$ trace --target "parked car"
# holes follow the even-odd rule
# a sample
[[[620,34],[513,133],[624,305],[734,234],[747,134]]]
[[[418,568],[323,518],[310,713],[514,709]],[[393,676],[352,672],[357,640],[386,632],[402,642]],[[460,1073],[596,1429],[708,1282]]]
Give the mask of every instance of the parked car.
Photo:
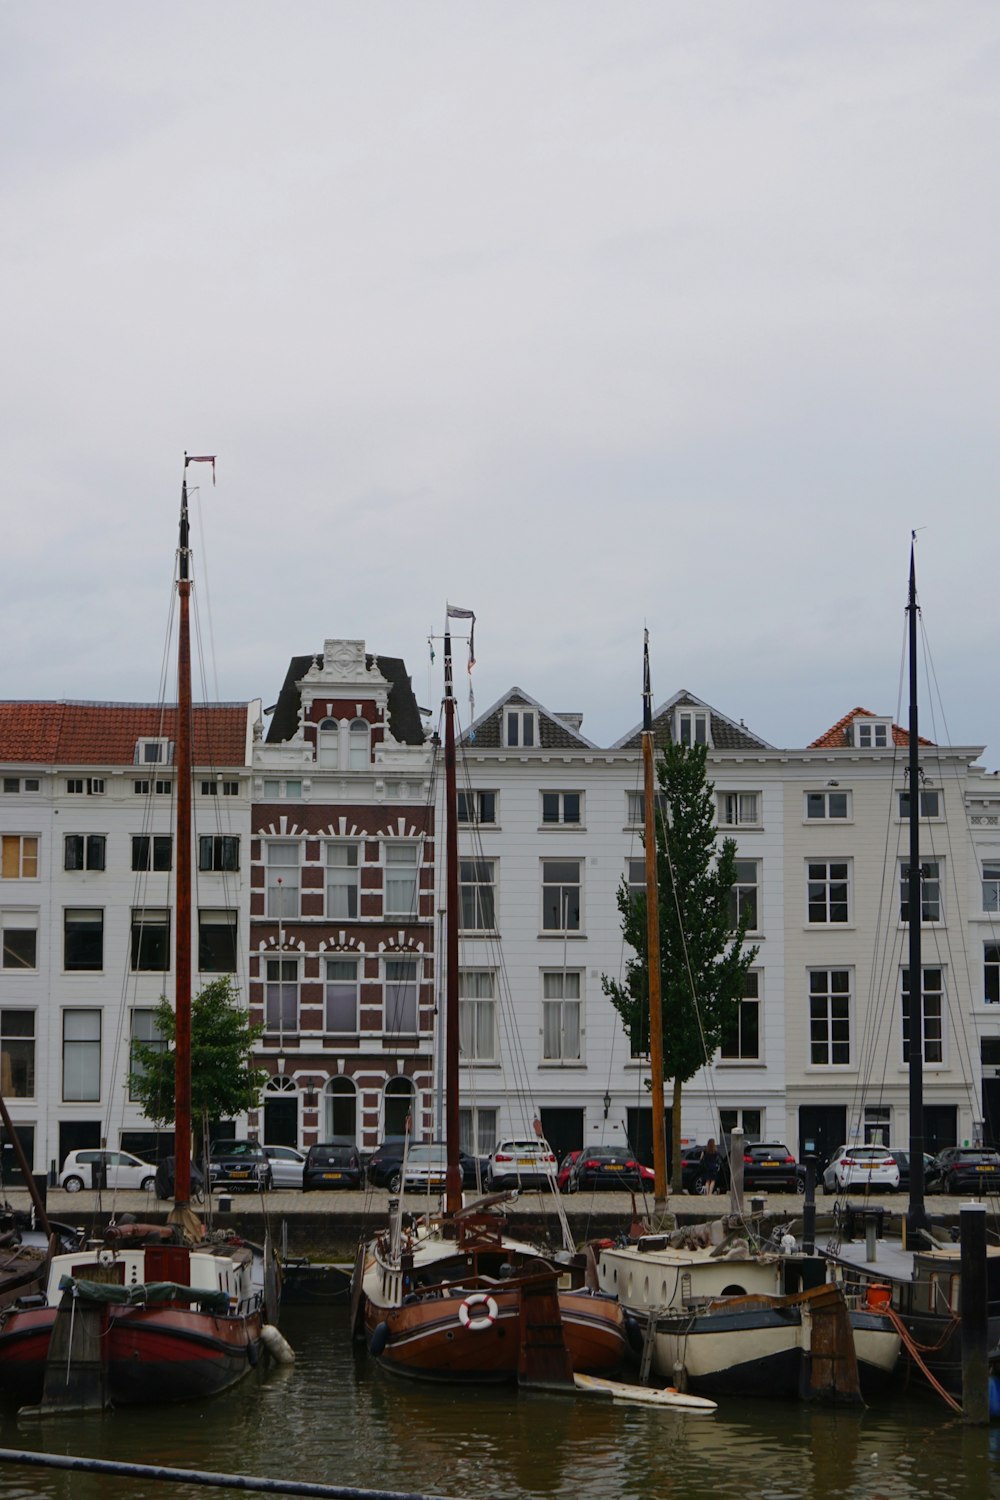
[[[571,1169],[581,1153],[578,1148],[567,1153],[560,1163],[557,1175],[557,1186],[560,1192],[568,1192],[568,1181]]]
[[[798,1192],[798,1177],[796,1160],[785,1144],[752,1142],[744,1145],[743,1154],[743,1182],[745,1191],[762,1188],[773,1188],[777,1191]]]
[[[374,1186],[388,1188],[393,1191],[399,1191],[398,1187],[392,1186],[394,1180],[400,1174],[404,1157],[405,1137],[387,1137],[368,1160],[366,1172],[368,1182]],[[463,1177],[463,1187],[472,1189],[486,1185],[490,1158],[478,1158],[463,1151],[459,1153]],[[416,1149],[418,1142],[410,1146],[410,1157]]]
[[[217,1140],[212,1143],[209,1158],[209,1178],[211,1187],[233,1190],[263,1191],[271,1187],[272,1180],[270,1164],[262,1146],[258,1142],[240,1139]]]
[[[871,1145],[844,1145],[838,1149],[825,1169],[823,1175],[824,1192],[828,1194],[847,1191],[852,1188],[880,1188],[886,1191],[893,1191],[899,1188],[900,1170],[894,1157],[886,1147]]]
[[[626,1147],[584,1148],[579,1154],[569,1174],[567,1190],[572,1193],[583,1190],[638,1190],[652,1185],[654,1181],[654,1170],[639,1163],[633,1152]]]
[[[983,1193],[1000,1191],[1000,1152],[987,1147],[951,1147],[941,1152],[936,1159],[933,1181],[936,1190],[950,1194],[961,1192]]]
[[[701,1165],[701,1157],[705,1148],[704,1144],[692,1144],[682,1148],[681,1159],[681,1179],[683,1191],[700,1194],[704,1191],[705,1182]],[[728,1160],[720,1144],[720,1172],[716,1182],[716,1192],[728,1191],[729,1183],[729,1171]]]
[[[890,1146],[888,1149],[898,1165],[900,1173],[900,1180],[899,1185],[901,1190],[908,1190],[910,1185],[910,1154],[908,1149]],[[935,1177],[937,1168],[937,1158],[924,1152],[924,1175],[925,1187]]]
[[[308,1151],[303,1169],[302,1182],[302,1192],[320,1189],[354,1189],[362,1187],[363,1175],[359,1152],[354,1144],[334,1141],[313,1145]]]
[[[525,1138],[505,1138],[499,1142],[490,1158],[488,1175],[490,1189],[543,1186],[552,1184],[557,1174],[558,1163],[548,1143],[541,1137]]]
[[[277,1145],[264,1145],[263,1150],[269,1161],[272,1184],[278,1188],[301,1188],[304,1164],[306,1159],[305,1154],[292,1147]]]
[[[407,1188],[427,1191],[445,1189],[447,1174],[447,1146],[442,1143],[418,1143],[410,1146],[405,1158],[391,1175],[388,1184],[390,1192],[396,1193]]]
[[[158,1199],[165,1200],[173,1198],[175,1189],[174,1174],[176,1158],[172,1155],[162,1159],[156,1167],[155,1176],[155,1191]],[[190,1164],[190,1175],[191,1195],[195,1202],[201,1202],[204,1197],[204,1176],[200,1167],[192,1160]]]
[[[150,1191],[154,1188],[157,1166],[125,1152],[105,1149],[80,1149],[68,1153],[58,1180],[59,1186],[72,1193],[93,1186],[94,1169],[104,1167],[106,1185],[109,1189]]]

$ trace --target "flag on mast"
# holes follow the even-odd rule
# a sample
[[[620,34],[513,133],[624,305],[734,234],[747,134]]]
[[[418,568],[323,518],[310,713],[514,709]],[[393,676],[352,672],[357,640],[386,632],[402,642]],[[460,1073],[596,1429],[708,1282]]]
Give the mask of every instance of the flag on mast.
[[[193,463],[207,462],[212,465],[213,487],[216,481],[216,455],[191,455],[185,454],[185,470],[188,464]]]

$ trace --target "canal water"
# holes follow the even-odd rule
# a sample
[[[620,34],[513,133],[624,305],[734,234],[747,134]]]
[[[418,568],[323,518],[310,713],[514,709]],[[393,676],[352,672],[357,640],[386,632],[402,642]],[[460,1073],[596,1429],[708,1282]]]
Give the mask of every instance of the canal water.
[[[941,1404],[915,1392],[899,1393],[862,1413],[820,1410],[762,1400],[723,1403],[714,1417],[700,1418],[573,1397],[466,1388],[429,1388],[380,1373],[348,1340],[346,1310],[289,1308],[282,1325],[299,1358],[293,1367],[254,1373],[232,1392],[203,1404],[160,1410],[122,1410],[100,1417],[36,1420],[0,1415],[0,1446],[372,1488],[412,1490],[463,1500],[515,1500],[531,1496],[576,1500],[744,1500],[757,1496],[773,1500],[1000,1500],[1000,1429],[968,1429]],[[204,1500],[222,1490],[0,1466],[0,1498],[7,1500]]]

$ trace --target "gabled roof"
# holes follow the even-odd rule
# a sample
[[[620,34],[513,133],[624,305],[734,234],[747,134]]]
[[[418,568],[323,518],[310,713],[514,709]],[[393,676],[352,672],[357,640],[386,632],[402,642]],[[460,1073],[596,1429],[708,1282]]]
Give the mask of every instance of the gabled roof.
[[[44,764],[63,767],[89,765],[133,765],[137,740],[160,737],[176,742],[176,708],[163,705],[57,701],[0,701],[0,762]],[[201,766],[244,766],[247,762],[248,732],[248,705],[244,704],[196,704],[193,713],[193,762]]]
[[[681,689],[653,714],[653,737],[655,747],[662,748],[671,743],[675,709],[679,707],[692,707],[707,710],[710,716],[712,748],[716,750],[767,750],[775,748],[751,731],[742,723],[736,723],[685,689]],[[641,744],[642,722],[616,742],[612,749],[638,749]]]
[[[823,734],[808,745],[808,749],[823,749],[854,748],[849,741],[848,729],[856,718],[863,717],[880,719],[886,717],[875,714],[863,707],[855,707]],[[893,744],[898,747],[906,747],[910,744],[908,731],[893,723],[892,728]],[[919,735],[917,743],[930,747],[935,743]]]
[[[390,685],[387,702],[389,730],[398,743],[417,745],[424,744],[425,736],[418,706],[403,659],[365,653],[365,662],[368,670],[375,668]],[[315,654],[292,657],[269,726],[265,741],[270,744],[287,742],[298,734],[301,699],[299,684],[316,662]]]
[[[536,709],[538,715],[539,743],[533,748],[541,750],[574,749],[598,749],[573,725],[549,710],[519,687],[514,686],[469,726],[460,736],[461,742],[479,749],[503,749],[502,719],[504,710],[511,705]]]

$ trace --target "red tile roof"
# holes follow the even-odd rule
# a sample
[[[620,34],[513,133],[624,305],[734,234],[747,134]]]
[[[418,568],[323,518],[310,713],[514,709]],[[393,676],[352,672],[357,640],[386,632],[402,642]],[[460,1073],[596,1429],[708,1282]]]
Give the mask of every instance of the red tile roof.
[[[881,718],[865,708],[858,706],[847,713],[822,735],[811,743],[807,748],[854,748],[848,744],[847,729],[854,720],[859,717]],[[892,728],[893,744],[898,747],[908,747],[909,743],[908,731],[893,723]],[[921,745],[930,746],[935,743],[919,735],[918,740]]]
[[[176,708],[137,704],[0,701],[0,763],[28,762],[58,766],[107,765],[133,765],[137,740],[144,738],[176,738]],[[195,705],[193,759],[197,766],[244,766],[247,756],[247,707],[244,703]]]

